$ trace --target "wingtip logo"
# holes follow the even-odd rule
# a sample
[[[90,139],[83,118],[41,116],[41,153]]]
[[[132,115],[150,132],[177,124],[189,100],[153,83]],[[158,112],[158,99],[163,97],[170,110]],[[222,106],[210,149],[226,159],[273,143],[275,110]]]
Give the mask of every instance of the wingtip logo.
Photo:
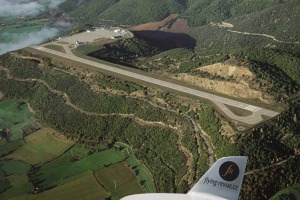
[[[231,161],[226,161],[228,162],[224,162],[220,167],[219,170],[219,174],[222,179],[226,181],[232,181],[236,180],[239,175],[239,168],[237,164]]]

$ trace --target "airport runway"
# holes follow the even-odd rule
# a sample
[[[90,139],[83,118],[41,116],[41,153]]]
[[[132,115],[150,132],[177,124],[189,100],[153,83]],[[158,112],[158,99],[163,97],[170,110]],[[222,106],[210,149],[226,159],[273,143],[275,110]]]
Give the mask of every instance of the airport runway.
[[[72,60],[78,62],[86,64],[91,66],[122,75],[157,85],[177,91],[198,97],[210,100],[216,105],[230,118],[237,121],[252,125],[256,124],[262,121],[262,115],[270,117],[274,117],[280,113],[271,110],[252,105],[235,100],[223,97],[198,90],[176,84],[143,75],[132,72],[115,67],[100,63],[81,58],[73,55],[71,51],[65,51],[68,53],[62,53],[54,50],[48,49],[42,46],[33,46],[32,48],[51,54]],[[247,116],[243,117],[242,116],[238,116],[231,112],[224,104],[250,111],[253,113],[251,116]],[[64,46],[65,49],[69,47]]]

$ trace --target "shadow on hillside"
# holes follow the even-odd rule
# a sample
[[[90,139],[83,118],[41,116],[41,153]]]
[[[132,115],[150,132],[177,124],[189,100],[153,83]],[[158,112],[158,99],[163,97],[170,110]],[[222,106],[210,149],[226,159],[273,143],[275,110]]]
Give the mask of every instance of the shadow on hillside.
[[[128,48],[125,47],[116,42],[117,43],[111,43],[104,46],[104,48],[98,50],[91,53],[87,54],[88,56],[103,60],[105,61],[123,65],[129,67],[139,69],[136,63],[139,63],[138,58],[146,57],[150,57],[158,53],[169,50],[177,48],[186,48],[193,49],[196,45],[196,40],[188,35],[183,33],[176,33],[157,31],[134,31],[135,37],[146,41],[149,45],[158,49],[155,53],[150,50],[143,55],[137,56],[137,53]],[[145,49],[141,49],[141,51],[145,51]]]
[[[163,50],[168,50],[176,48],[186,48],[193,49],[196,45],[196,40],[187,34],[181,33],[175,33],[159,31],[133,31],[134,34],[141,37],[145,40],[153,44]]]

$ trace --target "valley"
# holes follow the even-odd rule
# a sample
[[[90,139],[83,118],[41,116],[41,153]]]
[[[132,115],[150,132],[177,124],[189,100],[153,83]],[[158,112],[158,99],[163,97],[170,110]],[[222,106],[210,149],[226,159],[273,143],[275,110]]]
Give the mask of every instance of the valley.
[[[300,83],[299,4],[298,0],[274,1],[261,0],[247,1],[194,0],[188,1],[168,0],[164,1],[132,0],[64,0],[31,0],[16,4],[22,7],[33,2],[41,9],[33,14],[17,14],[3,17],[0,13],[0,36],[0,111],[0,185],[0,199],[119,199],[130,194],[151,192],[186,193],[218,158],[239,155],[248,157],[246,172],[239,199],[259,199],[294,200],[299,198],[299,169],[300,159],[299,150],[300,100],[299,95]],[[16,38],[21,40],[14,49],[9,41],[17,41]]]

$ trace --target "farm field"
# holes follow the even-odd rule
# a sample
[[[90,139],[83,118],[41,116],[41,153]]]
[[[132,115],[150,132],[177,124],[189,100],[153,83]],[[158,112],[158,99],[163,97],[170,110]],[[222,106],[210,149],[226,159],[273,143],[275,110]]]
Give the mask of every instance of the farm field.
[[[0,43],[3,43],[14,42],[17,40],[21,40],[23,39],[19,37],[20,35],[18,34],[30,34],[30,33],[38,31],[45,27],[45,22],[43,22],[36,20],[29,20],[25,21],[25,19],[16,17],[5,17],[7,18],[2,18],[0,21],[1,26],[0,27]]]
[[[105,189],[100,186],[95,179],[92,173],[89,173],[89,174],[65,184],[60,185],[54,188],[35,195],[32,195],[30,199],[35,200],[45,200],[62,199],[66,200],[81,199],[87,200],[94,199],[100,199],[98,200],[104,199],[107,197],[107,193]]]
[[[23,27],[23,25],[19,27],[10,27],[1,31],[0,29],[0,35],[1,37],[0,42],[15,42],[16,40],[20,40],[18,33],[19,34],[29,34],[33,32],[35,32],[40,30],[45,26],[41,25],[34,25],[28,26],[24,25]]]
[[[54,136],[55,131],[51,129],[45,128],[31,134],[25,138],[25,144],[11,154],[6,157],[9,158],[17,160],[21,160],[27,163],[34,164],[42,163],[53,159],[60,155],[74,144],[73,142],[64,139],[60,139]]]
[[[126,160],[129,167],[130,166],[132,169],[137,170],[138,170],[139,174],[138,172],[136,175],[141,183],[142,182],[143,187],[145,188],[148,193],[155,193],[156,191],[153,178],[151,175],[151,173],[147,167],[139,161],[137,159],[133,153],[131,147],[122,143],[117,142],[116,145],[118,147],[124,147],[124,148],[123,152],[128,156]]]
[[[146,186],[153,183],[151,176],[147,171],[143,171],[143,165],[138,162],[132,153],[125,149],[121,151],[116,148],[107,149],[99,152],[91,153],[88,149],[76,144],[54,130],[49,128],[43,128],[32,133],[28,132],[23,136],[24,127],[29,127],[35,121],[31,112],[27,104],[21,101],[9,101],[0,103],[1,128],[11,127],[15,130],[19,131],[17,135],[12,131],[13,140],[7,142],[5,139],[0,140],[0,152],[2,156],[0,160],[0,182],[1,186],[0,195],[0,199],[53,199],[57,198],[70,199],[78,198],[80,196],[84,199],[103,199],[110,196],[113,199],[119,199],[127,195],[135,193],[143,193],[145,189],[142,188],[141,184],[149,191],[153,191]],[[38,194],[33,194],[33,188],[43,188]],[[117,189],[114,188],[114,181],[117,181]],[[138,171],[136,175],[132,169]]]
[[[117,163],[121,161],[125,158],[122,152],[112,150],[112,149],[94,153],[89,155],[88,150],[82,147],[76,145],[67,151],[62,155],[56,159],[39,167],[34,176],[37,182],[42,181],[42,185],[45,189],[53,187],[62,183],[62,182],[66,183],[74,180],[78,177],[87,172],[95,170],[111,164]]]
[[[29,199],[29,194],[32,190],[32,185],[28,182],[28,178],[25,174],[23,175],[14,175],[10,176],[7,178],[8,180],[11,185],[11,187],[7,189],[4,193],[0,193],[0,199],[14,199],[12,198],[21,199]]]
[[[21,161],[15,160],[4,160],[0,161],[0,166],[4,172],[5,172],[6,176],[15,175],[20,175],[25,174],[29,171],[30,167],[30,165]]]
[[[33,115],[34,114],[30,112],[28,105],[24,102],[20,101],[6,101],[0,103],[0,129],[7,128],[11,128],[12,132],[12,134],[9,138],[10,141],[14,141],[22,138],[23,136],[20,129],[31,124],[34,122]]]
[[[125,162],[121,162],[102,169],[97,170],[94,172],[96,177],[99,181],[101,183],[109,190],[113,200],[114,199],[117,200],[123,197],[131,194],[144,193],[144,191],[141,187],[138,180],[137,179],[135,174],[131,169],[127,167]]]

